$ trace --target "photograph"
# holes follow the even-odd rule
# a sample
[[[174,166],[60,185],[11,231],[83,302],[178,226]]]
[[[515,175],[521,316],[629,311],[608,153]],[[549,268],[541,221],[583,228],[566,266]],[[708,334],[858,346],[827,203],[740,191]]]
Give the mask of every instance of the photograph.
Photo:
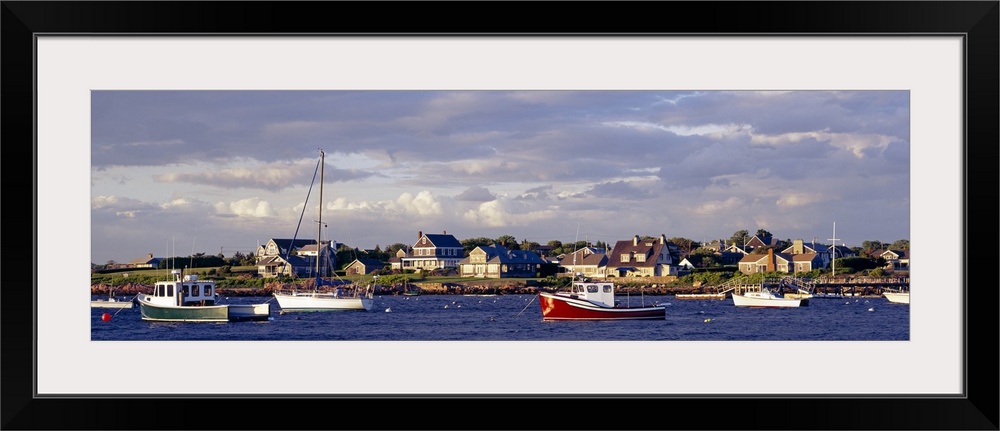
[[[490,32],[381,32],[362,23],[334,24],[311,3],[72,3],[4,2],[5,139],[32,146],[33,176],[8,176],[9,196],[31,200],[32,237],[7,240],[33,244],[31,261],[8,253],[8,265],[33,271],[29,308],[6,293],[3,340],[10,354],[3,364],[3,429],[211,429],[213,416],[241,429],[564,429],[998,429],[995,378],[997,328],[996,289],[979,289],[969,240],[982,231],[982,205],[996,202],[996,150],[997,2],[729,4],[713,23],[665,25],[647,17],[623,24],[642,10],[602,9],[611,31],[566,30]],[[608,405],[605,415],[546,414],[537,422],[509,415],[488,423],[450,423],[398,416],[318,423],[283,410],[377,409],[399,400],[456,414],[468,407],[526,407],[553,401]],[[661,404],[696,414],[696,423],[670,423],[660,414]],[[241,403],[259,413],[228,412],[217,401]],[[721,3],[683,3],[707,14]]]
[[[91,198],[92,340],[283,340],[456,341],[777,340],[909,340],[910,98],[909,91],[600,91],[319,90],[309,91],[132,91],[92,91]],[[189,322],[257,322],[233,326],[178,325]],[[320,311],[366,311],[375,313],[301,313]],[[556,321],[587,321],[585,325],[546,323]]]

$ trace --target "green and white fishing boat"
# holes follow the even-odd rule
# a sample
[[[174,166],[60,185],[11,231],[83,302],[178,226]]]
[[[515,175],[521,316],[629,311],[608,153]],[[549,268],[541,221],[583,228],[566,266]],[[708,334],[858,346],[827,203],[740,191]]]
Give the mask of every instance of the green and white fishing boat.
[[[152,294],[141,294],[137,296],[143,320],[178,322],[219,322],[268,320],[270,316],[270,304],[266,302],[258,304],[218,304],[218,296],[215,292],[215,282],[208,280],[198,280],[197,275],[187,275],[182,278],[180,270],[172,270],[173,280],[156,282]]]

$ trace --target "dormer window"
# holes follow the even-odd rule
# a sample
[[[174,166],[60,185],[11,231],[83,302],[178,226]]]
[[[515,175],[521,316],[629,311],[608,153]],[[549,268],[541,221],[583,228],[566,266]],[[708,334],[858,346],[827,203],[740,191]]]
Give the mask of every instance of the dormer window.
[[[624,254],[621,254],[620,259],[621,262],[629,262],[630,260],[630,255],[626,253],[622,253]]]
[[[637,262],[645,262],[646,258],[645,254],[637,254],[636,257]]]

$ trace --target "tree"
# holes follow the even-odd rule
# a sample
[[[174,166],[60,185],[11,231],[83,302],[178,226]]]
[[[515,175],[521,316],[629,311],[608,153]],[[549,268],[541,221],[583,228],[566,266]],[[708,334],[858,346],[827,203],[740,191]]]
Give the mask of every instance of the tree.
[[[553,251],[557,250],[562,248],[562,242],[557,240],[551,240],[547,242],[548,246],[552,247]]]
[[[690,254],[693,249],[697,248],[697,243],[693,240],[681,237],[674,237],[667,240],[673,243],[678,246],[684,255]]]
[[[730,243],[738,245],[742,247],[746,241],[748,241],[750,237],[748,230],[737,230],[730,238]]]
[[[528,250],[532,251],[537,250],[537,249],[540,245],[539,243],[531,241],[523,240],[520,249],[523,250]]]
[[[764,239],[772,237],[772,234],[768,231],[764,229],[758,229],[756,233],[756,236],[760,238]]]
[[[471,251],[480,246],[490,246],[494,244],[494,240],[490,238],[480,237],[475,238],[470,238],[459,241],[463,246],[465,256],[468,255]]]
[[[514,236],[508,235],[502,235],[496,239],[496,243],[498,243],[508,249],[513,250],[519,249],[519,247]]]
[[[862,247],[866,252],[870,252],[876,250],[880,250],[886,247],[883,242],[876,240],[867,240],[862,242]]]
[[[395,256],[400,249],[405,250],[409,250],[410,246],[400,243],[395,243],[390,245],[386,248],[386,252],[391,256]]]
[[[909,240],[905,239],[900,239],[898,240],[897,240],[891,244],[890,248],[896,250],[908,250],[909,248]]]

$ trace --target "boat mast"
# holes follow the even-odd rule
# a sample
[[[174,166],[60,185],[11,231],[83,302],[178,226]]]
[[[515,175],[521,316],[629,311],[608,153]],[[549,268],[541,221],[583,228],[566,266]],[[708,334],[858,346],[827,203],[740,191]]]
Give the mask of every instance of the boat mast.
[[[835,270],[836,248],[836,241],[839,240],[836,236],[836,224],[837,223],[833,222],[833,238],[829,239],[834,242],[833,243],[831,251],[831,277],[835,279]]]
[[[320,269],[321,247],[321,235],[322,225],[323,194],[324,168],[325,163],[324,161],[325,155],[324,151],[320,148],[320,172],[319,195],[319,205],[317,227],[317,244],[316,273],[317,287],[320,279]]]

